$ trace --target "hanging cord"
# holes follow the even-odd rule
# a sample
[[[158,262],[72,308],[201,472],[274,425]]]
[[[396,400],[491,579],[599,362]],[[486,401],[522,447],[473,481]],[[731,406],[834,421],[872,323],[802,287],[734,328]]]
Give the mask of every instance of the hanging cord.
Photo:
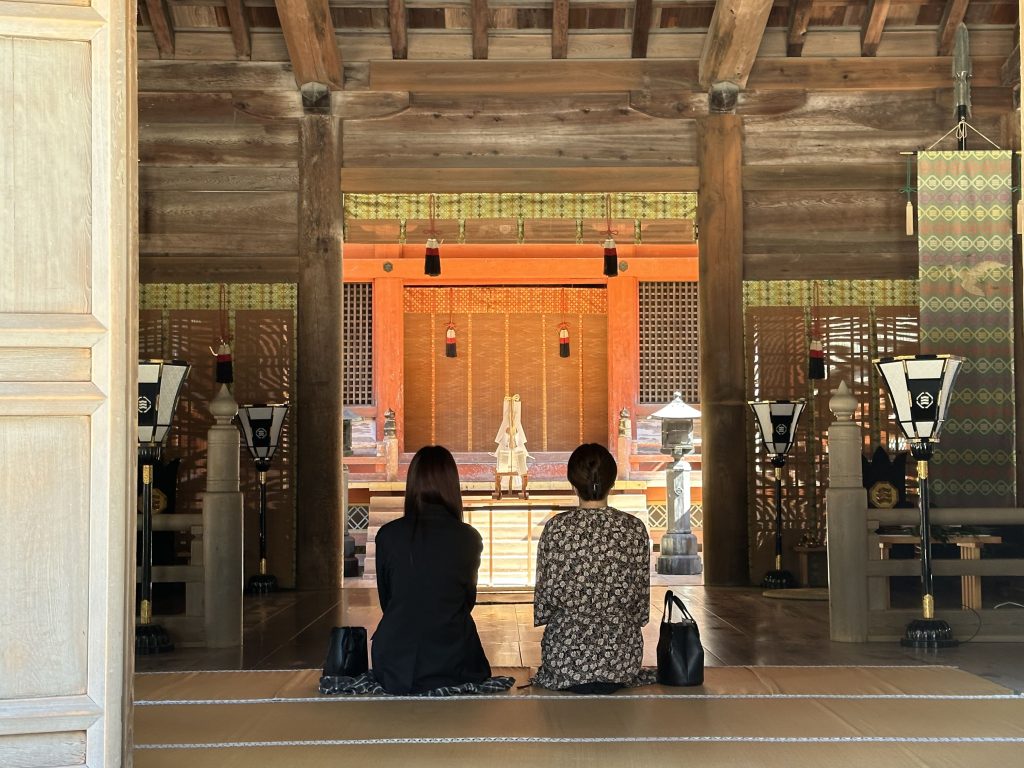
[[[912,184],[912,158],[908,156],[906,164],[906,181],[904,186],[900,191],[907,196],[905,222],[905,231],[908,236],[912,236],[915,231],[915,215],[913,203],[913,194],[918,191]]]
[[[210,348],[211,353],[216,357],[216,366],[215,377],[217,383],[228,384],[233,383],[233,364],[231,346],[229,304],[226,285],[222,283],[219,287],[219,341],[217,349]]]
[[[936,141],[923,151],[930,151],[953,133],[958,140],[966,137],[966,130],[968,128],[994,147],[996,149],[1001,149],[1001,147],[980,131],[966,121],[960,121]]]
[[[618,232],[612,228],[612,214],[611,193],[607,193],[605,201],[606,225],[606,229],[605,234],[607,239],[613,239]]]

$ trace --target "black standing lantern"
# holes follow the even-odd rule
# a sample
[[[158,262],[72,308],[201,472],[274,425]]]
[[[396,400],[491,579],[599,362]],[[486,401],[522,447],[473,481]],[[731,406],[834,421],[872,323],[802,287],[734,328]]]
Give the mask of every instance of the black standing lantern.
[[[766,589],[791,588],[795,586],[795,579],[789,571],[782,569],[782,471],[787,455],[795,441],[796,429],[800,416],[806,405],[805,400],[789,400],[753,401],[748,404],[753,410],[763,448],[769,456],[774,470],[775,492],[775,568],[764,576],[761,586]]]
[[[182,386],[190,371],[190,363],[178,360],[143,359],[139,361],[138,376],[138,438],[139,464],[142,476],[142,509],[141,562],[139,622],[136,626],[136,653],[145,654],[172,651],[174,646],[164,628],[152,622],[152,580],[153,498],[154,466],[159,461],[163,446],[168,436]]]
[[[275,404],[244,404],[239,406],[238,415],[239,426],[243,439],[251,454],[258,472],[259,486],[259,572],[248,580],[247,591],[256,594],[265,594],[277,590],[277,579],[267,571],[266,486],[266,474],[272,459],[279,445],[282,429],[289,406],[286,402]]]
[[[963,358],[947,355],[919,355],[883,358],[873,362],[883,379],[894,414],[917,462],[919,493],[922,603],[923,618],[912,620],[907,626],[901,644],[905,646],[925,648],[951,647],[957,644],[949,623],[934,617],[934,600],[929,517],[929,482],[928,463],[946,418],[953,386],[963,362]]]

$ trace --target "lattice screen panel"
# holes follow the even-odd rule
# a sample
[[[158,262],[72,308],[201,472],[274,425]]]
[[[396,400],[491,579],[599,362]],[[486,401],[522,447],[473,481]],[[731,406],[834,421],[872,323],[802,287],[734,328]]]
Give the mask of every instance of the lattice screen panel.
[[[343,299],[343,401],[345,405],[368,406],[373,404],[372,283],[345,283]]]
[[[691,404],[699,402],[697,282],[639,282],[640,399],[642,403],[666,403],[671,401],[676,391],[680,391],[684,401]]]
[[[795,568],[796,562],[788,562],[789,553],[801,540],[820,541],[824,535],[825,521],[824,493],[828,483],[827,430],[833,418],[828,406],[832,389],[845,379],[859,404],[853,419],[863,425],[865,453],[880,445],[892,452],[902,449],[895,424],[888,419],[888,404],[870,360],[882,356],[917,353],[918,349],[918,313],[916,305],[884,306],[873,304],[826,306],[818,310],[830,375],[828,381],[807,380],[807,361],[811,322],[810,306],[746,306],[747,392],[752,399],[805,398],[809,404],[801,419],[796,440],[784,470],[783,497],[784,567]],[[774,486],[771,467],[763,451],[756,447],[753,421],[748,419],[748,436],[752,466],[750,534],[751,565],[755,578],[772,567],[774,540]]]

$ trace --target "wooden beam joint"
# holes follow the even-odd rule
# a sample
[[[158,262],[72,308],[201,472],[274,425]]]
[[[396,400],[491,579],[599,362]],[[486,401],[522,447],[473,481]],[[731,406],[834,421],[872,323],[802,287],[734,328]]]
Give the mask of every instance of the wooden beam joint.
[[[736,110],[740,88],[734,82],[724,81],[726,82],[715,83],[709,91],[709,111],[715,113],[734,113]]]
[[[306,114],[331,114],[331,93],[330,89],[327,85],[320,83],[312,82],[303,84],[300,88],[303,111]]]

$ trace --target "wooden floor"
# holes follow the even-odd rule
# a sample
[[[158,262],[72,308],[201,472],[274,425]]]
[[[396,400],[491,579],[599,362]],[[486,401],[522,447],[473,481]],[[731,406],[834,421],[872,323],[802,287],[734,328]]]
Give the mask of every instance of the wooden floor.
[[[828,640],[828,602],[766,599],[759,589],[679,586],[672,588],[683,597],[700,626],[708,666],[769,665],[907,665],[934,664],[956,666],[1017,691],[1024,691],[1024,643],[967,643],[937,652],[913,651],[892,643],[846,644]],[[137,657],[136,671],[264,669],[308,669],[322,666],[330,627],[341,625],[362,625],[372,634],[381,614],[375,590],[363,586],[334,591],[282,592],[267,597],[246,597],[244,645],[241,649],[216,650],[183,648],[169,654]],[[543,628],[534,628],[531,593],[481,593],[474,615],[490,664],[503,667],[538,666]],[[665,586],[651,588],[651,621],[645,629],[645,664],[652,665]]]

